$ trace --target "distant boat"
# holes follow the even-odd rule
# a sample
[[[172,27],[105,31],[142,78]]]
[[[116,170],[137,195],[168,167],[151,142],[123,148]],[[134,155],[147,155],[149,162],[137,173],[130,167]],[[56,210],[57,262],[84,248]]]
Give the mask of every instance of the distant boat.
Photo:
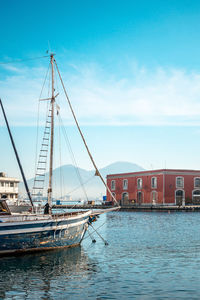
[[[0,255],[1,255],[31,251],[46,250],[57,248],[72,247],[80,244],[89,226],[98,215],[107,211],[116,209],[117,207],[107,210],[102,210],[93,212],[92,210],[74,212],[56,213],[52,213],[52,192],[53,170],[54,140],[54,117],[56,105],[56,99],[57,95],[54,94],[55,89],[54,84],[54,73],[56,68],[73,116],[90,158],[94,166],[97,177],[98,175],[106,186],[106,184],[103,178],[99,172],[86,143],[69,100],[56,62],[53,54],[50,55],[51,79],[51,97],[44,100],[50,101],[49,117],[48,126],[45,127],[46,132],[44,133],[42,155],[40,151],[40,161],[37,171],[43,169],[42,165],[46,163],[48,147],[50,148],[49,171],[49,182],[47,196],[48,199],[45,205],[43,213],[37,212],[37,208],[33,200],[33,192],[31,195],[15,145],[9,126],[3,105],[0,98],[0,103],[3,113],[11,141],[22,176],[28,197],[30,201],[32,209],[32,213],[16,214],[11,213],[5,199],[0,199]],[[42,173],[36,174],[33,190],[37,190],[40,194],[40,187],[35,186],[37,182],[42,182]]]

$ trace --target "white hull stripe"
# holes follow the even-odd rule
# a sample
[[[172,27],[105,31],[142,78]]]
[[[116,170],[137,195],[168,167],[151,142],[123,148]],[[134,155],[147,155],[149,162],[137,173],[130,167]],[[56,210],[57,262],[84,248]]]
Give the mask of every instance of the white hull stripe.
[[[33,222],[35,221],[27,222],[21,222],[17,223],[11,222],[8,226],[8,223],[0,223],[0,231],[11,230],[20,229],[18,230],[24,229],[28,229],[32,228],[32,229],[40,227],[50,227],[62,225],[76,224],[76,223],[87,219],[88,221],[88,216],[84,217],[83,217],[76,220],[66,220],[43,222]]]
[[[87,221],[87,219],[84,220],[76,223],[75,223],[63,225],[54,226],[50,226],[34,228],[16,229],[10,230],[0,231],[0,236],[3,235],[9,235],[25,233],[41,232],[52,231],[52,230],[54,231],[66,229],[73,227],[77,227],[78,226],[86,223]]]

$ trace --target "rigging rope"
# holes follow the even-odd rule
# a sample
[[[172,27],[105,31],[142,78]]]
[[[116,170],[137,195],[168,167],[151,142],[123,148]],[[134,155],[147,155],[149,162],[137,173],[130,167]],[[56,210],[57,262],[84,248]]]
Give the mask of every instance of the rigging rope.
[[[95,229],[98,230],[106,224],[106,220],[105,222]],[[88,238],[90,236],[86,236],[82,239],[84,240]],[[94,230],[93,230],[92,234],[96,231]]]
[[[85,185],[95,177],[95,175],[92,176],[87,180],[83,182],[83,185]],[[70,194],[71,194],[75,191],[79,189],[81,185],[78,186],[69,192],[67,193]]]
[[[7,64],[18,63],[26,61],[30,61],[39,59],[46,58],[48,57],[49,59],[49,55],[45,55],[45,56],[38,57],[26,59],[21,59],[15,60],[8,62],[0,62],[1,65]]]
[[[62,168],[61,170],[62,163],[61,150],[62,146],[61,148],[61,135],[60,126],[57,128],[59,128],[58,132],[59,146],[59,153],[60,165],[60,169],[59,167],[60,171],[60,178],[61,194],[61,200],[63,196],[63,183]],[[58,118],[59,123],[60,123],[60,119]],[[57,111],[57,115],[58,117],[58,113]]]
[[[72,114],[76,124],[79,132],[82,138],[83,142],[85,146],[89,156],[96,171],[96,175],[99,176],[107,190],[118,207],[119,205],[115,197],[112,193],[108,186],[107,185],[104,179],[100,173],[92,156],[90,152],[84,137],[79,125],[79,124],[76,117],[70,101],[64,85],[62,78],[57,65],[55,58],[54,59],[55,65],[61,82],[66,98],[70,108]]]
[[[39,102],[38,100],[38,106],[37,121],[37,127],[36,140],[36,144],[35,159],[35,175],[37,170],[37,165],[38,149],[38,144],[39,128],[39,117],[40,105],[40,101]],[[39,100],[40,100],[42,95],[44,88],[47,78],[48,74],[49,74],[50,64],[51,63],[49,63],[45,77],[42,87],[39,97]]]
[[[88,197],[85,189],[84,186],[81,175],[80,174],[76,161],[74,154],[71,147],[67,133],[64,125],[63,124],[60,114],[61,113],[58,113],[58,117],[61,125],[63,126],[61,126],[63,133],[63,135],[64,137],[69,150],[72,160],[74,164],[75,170],[77,174],[78,180],[79,178],[80,186],[81,186],[83,191],[85,195],[86,200],[88,201]]]

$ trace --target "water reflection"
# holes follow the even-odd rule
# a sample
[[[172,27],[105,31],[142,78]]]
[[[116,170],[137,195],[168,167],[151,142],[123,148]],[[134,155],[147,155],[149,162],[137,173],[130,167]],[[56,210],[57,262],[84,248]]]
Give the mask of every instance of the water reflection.
[[[0,299],[68,299],[72,300],[83,299],[146,299],[150,300],[161,299],[186,299],[200,299],[200,293],[199,289],[200,281],[200,224],[199,219],[200,213],[175,213],[169,214],[165,213],[125,212],[115,212],[102,216],[94,225],[109,243],[106,247],[101,239],[95,234],[96,243],[92,243],[91,239],[86,235],[81,247],[65,250],[7,258],[0,259]]]
[[[85,279],[88,280],[93,274],[97,272],[97,265],[88,258],[80,246],[75,248],[32,254],[28,254],[21,256],[0,258],[0,299],[9,298],[14,298],[17,294],[19,298],[33,299],[42,297],[42,299],[49,299],[53,298],[51,289],[55,282],[65,285],[73,276],[77,281]],[[54,295],[55,297],[55,290]]]

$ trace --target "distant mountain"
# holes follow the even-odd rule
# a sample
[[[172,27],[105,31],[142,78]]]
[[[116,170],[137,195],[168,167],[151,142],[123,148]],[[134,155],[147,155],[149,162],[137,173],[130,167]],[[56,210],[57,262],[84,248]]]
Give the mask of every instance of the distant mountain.
[[[86,199],[84,190],[85,189],[88,199],[94,199],[101,198],[105,193],[105,188],[98,176],[95,176],[95,170],[90,171],[80,168],[76,168],[75,166],[68,164],[70,165],[65,165],[60,168],[54,169],[53,175],[53,179],[54,184],[53,188],[55,197],[60,197],[61,193],[63,195],[61,196],[70,195],[73,200],[82,199]],[[99,170],[106,181],[106,175],[113,174],[142,171],[145,169],[140,166],[136,164],[127,162],[115,162]],[[28,184],[31,190],[34,182],[34,177],[33,179],[28,180]],[[25,193],[24,187],[22,183],[19,184],[20,193]],[[46,173],[45,187],[48,185],[48,173]],[[84,183],[84,187],[82,187]]]
[[[110,174],[126,173],[131,172],[143,171],[145,169],[140,166],[136,164],[128,162],[115,162],[101,169],[100,171],[103,176],[106,176]]]

